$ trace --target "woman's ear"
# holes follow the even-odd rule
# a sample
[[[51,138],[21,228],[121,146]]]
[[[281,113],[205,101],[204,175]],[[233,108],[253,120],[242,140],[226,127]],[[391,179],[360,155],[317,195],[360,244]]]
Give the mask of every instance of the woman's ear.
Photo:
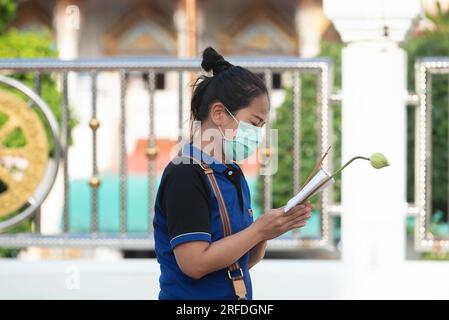
[[[210,117],[212,122],[217,126],[221,126],[226,119],[225,118],[225,109],[223,104],[219,102],[215,102],[217,103],[213,103],[210,109]]]

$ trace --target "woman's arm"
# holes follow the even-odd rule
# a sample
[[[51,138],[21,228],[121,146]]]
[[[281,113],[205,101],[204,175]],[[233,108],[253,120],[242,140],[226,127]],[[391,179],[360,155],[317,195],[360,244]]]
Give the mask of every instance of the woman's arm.
[[[224,238],[212,243],[204,241],[192,241],[180,244],[174,248],[174,252],[178,265],[183,272],[194,279],[198,279],[209,273],[222,269],[230,265],[236,261],[259,242],[263,240],[256,227],[252,225],[242,231]]]
[[[178,265],[183,272],[194,279],[198,279],[207,274],[227,267],[239,259],[250,250],[266,240],[274,238],[294,228],[297,228],[305,225],[307,220],[310,216],[311,207],[308,205],[297,205],[288,212],[284,214],[283,209],[273,209],[260,217],[249,227],[239,232],[232,235],[211,243],[204,241],[193,241],[180,244],[174,248],[174,252]]]
[[[267,246],[268,241],[267,240],[263,240],[250,250],[250,254],[248,266],[251,268],[263,259]]]

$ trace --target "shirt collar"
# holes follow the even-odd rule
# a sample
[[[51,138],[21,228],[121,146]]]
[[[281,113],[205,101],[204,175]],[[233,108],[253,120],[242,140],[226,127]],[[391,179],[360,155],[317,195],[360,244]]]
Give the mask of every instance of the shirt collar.
[[[227,165],[223,163],[217,159],[211,156],[204,152],[200,149],[196,147],[191,143],[187,143],[183,146],[182,153],[185,155],[190,156],[197,160],[201,160],[205,163],[209,165],[215,171],[222,173],[228,169]],[[238,165],[234,163],[231,164],[234,168],[239,169]]]

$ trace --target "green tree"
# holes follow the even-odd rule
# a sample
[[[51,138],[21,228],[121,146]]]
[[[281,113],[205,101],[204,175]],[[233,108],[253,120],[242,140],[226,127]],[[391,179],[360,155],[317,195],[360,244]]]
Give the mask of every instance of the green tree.
[[[6,29],[8,24],[14,19],[16,15],[17,5],[17,1],[15,0],[0,0],[0,33],[3,33]]]

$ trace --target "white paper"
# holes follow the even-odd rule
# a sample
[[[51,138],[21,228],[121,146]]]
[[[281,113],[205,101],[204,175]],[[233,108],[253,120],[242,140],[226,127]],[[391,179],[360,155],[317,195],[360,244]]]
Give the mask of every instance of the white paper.
[[[301,202],[305,199],[310,195],[314,195],[322,191],[327,187],[335,182],[333,178],[328,181],[312,194],[311,193],[313,190],[315,188],[330,176],[327,172],[322,169],[320,169],[310,181],[303,187],[299,193],[289,200],[284,208],[285,213],[297,204]]]

